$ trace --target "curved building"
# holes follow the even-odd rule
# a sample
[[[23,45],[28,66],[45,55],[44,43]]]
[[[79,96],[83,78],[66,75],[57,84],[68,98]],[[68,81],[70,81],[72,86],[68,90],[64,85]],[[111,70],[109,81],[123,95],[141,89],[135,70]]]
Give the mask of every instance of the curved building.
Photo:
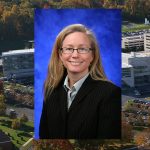
[[[4,77],[7,77],[7,79],[14,79],[19,80],[27,78],[33,78],[34,74],[34,49],[24,49],[22,50],[16,50],[5,52],[2,53],[2,59],[3,71]]]

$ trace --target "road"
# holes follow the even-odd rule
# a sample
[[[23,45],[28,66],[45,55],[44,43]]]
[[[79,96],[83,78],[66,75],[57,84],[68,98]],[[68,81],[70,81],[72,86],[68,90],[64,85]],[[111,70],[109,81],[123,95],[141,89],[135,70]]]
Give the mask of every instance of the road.
[[[22,107],[18,106],[16,107],[9,105],[7,105],[7,109],[6,112],[8,115],[8,110],[10,109],[14,109],[16,111],[17,115],[17,117],[21,117],[23,115],[21,114],[26,114],[28,117],[29,121],[34,121],[34,109],[26,108],[27,107]]]

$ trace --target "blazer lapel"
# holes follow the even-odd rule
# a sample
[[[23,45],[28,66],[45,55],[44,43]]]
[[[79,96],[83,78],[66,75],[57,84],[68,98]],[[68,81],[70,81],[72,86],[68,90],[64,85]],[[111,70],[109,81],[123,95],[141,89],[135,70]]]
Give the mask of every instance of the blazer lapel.
[[[81,87],[74,99],[69,109],[70,112],[81,100],[83,100],[84,97],[92,90],[93,90],[96,82],[92,79],[90,75],[89,75]]]

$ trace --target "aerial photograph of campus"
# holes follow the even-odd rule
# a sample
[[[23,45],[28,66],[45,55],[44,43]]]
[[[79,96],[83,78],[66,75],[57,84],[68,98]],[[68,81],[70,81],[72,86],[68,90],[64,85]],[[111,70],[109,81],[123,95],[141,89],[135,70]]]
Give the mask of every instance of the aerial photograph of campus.
[[[0,150],[33,150],[31,149],[40,150],[44,149],[53,150],[139,150],[150,150],[150,12],[150,0],[0,0]],[[34,139],[34,8],[45,9],[79,8],[82,9],[88,8],[93,9],[122,9],[122,37],[121,41],[122,55],[122,115],[122,138],[117,140],[113,139],[86,140],[68,139],[38,140]]]

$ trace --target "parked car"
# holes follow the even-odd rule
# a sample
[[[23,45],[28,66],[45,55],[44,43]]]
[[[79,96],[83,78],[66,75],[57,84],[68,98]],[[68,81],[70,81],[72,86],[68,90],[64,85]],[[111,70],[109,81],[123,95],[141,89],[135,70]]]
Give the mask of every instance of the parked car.
[[[13,109],[9,109],[9,116],[11,119],[15,119],[17,116],[17,114],[15,110]]]
[[[134,90],[134,95],[139,96],[141,96],[141,94],[138,90]]]

